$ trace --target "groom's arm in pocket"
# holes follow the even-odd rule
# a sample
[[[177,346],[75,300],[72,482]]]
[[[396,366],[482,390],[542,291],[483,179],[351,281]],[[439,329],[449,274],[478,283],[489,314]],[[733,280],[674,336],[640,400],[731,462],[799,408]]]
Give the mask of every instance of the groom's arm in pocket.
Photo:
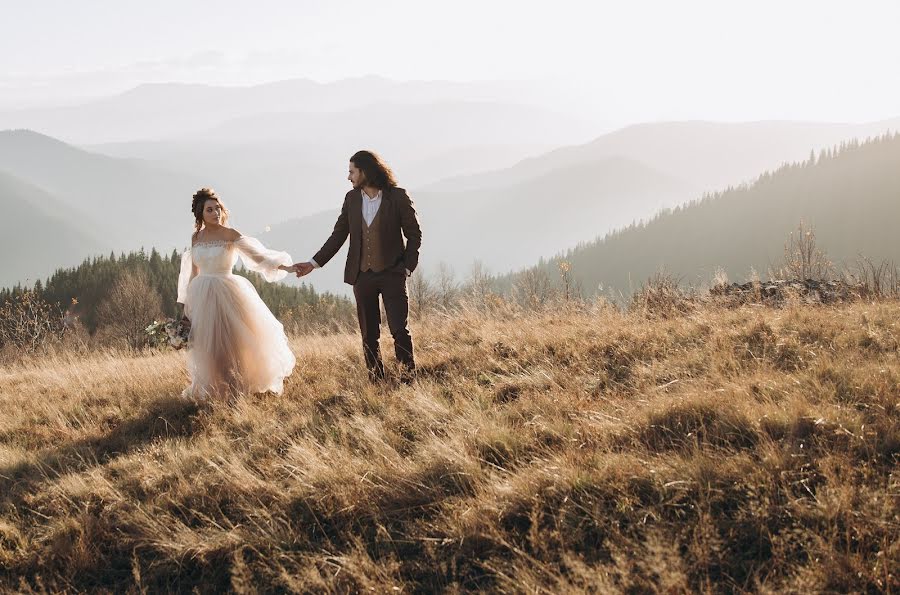
[[[314,256],[311,262],[317,267],[324,266],[339,250],[346,240],[349,234],[349,228],[348,211],[349,197],[345,197],[341,212],[335,224],[332,234],[326,241],[321,248]]]
[[[419,254],[422,236],[420,224],[414,204],[412,200],[406,192],[404,192],[401,199],[400,208],[401,229],[407,241],[403,256],[403,261],[408,274],[412,274],[418,264]]]

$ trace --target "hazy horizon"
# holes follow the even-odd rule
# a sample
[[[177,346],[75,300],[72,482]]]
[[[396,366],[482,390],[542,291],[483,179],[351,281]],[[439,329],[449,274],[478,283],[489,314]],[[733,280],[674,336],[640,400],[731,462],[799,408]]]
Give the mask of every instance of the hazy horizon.
[[[533,88],[521,100],[590,120],[605,131],[643,121],[699,119],[718,121],[807,120],[856,123],[897,117],[900,83],[891,74],[900,54],[893,29],[900,20],[900,5],[890,2],[795,2],[787,4],[768,1],[740,7],[702,0],[686,3],[636,2],[623,6],[589,2],[529,3],[464,1],[449,7],[399,1],[379,3],[263,2],[249,20],[239,4],[175,3],[169,0],[149,6],[122,5],[105,0],[79,5],[52,0],[26,5],[7,3],[9,18],[0,24],[0,110],[67,104],[126,91],[141,84],[168,82],[245,86],[290,79],[306,79],[323,83],[373,75],[396,81],[523,81]]]

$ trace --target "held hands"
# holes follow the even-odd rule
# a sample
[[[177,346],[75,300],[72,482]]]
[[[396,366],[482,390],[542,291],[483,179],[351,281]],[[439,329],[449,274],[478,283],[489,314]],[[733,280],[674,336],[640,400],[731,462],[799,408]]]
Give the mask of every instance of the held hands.
[[[303,262],[301,263],[296,263],[291,267],[285,267],[290,272],[294,272],[298,278],[302,277],[308,274],[313,271],[315,267],[311,263],[307,262]]]
[[[291,273],[295,273],[299,277],[305,276],[315,268],[309,263],[298,263],[289,266],[285,265],[279,265],[277,269]]]

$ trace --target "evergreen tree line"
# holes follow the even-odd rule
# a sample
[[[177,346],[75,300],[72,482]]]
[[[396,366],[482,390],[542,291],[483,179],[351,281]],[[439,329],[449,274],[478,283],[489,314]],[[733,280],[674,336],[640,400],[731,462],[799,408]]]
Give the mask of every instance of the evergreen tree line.
[[[137,275],[147,281],[148,290],[159,294],[161,314],[167,317],[176,317],[182,313],[176,301],[177,283],[181,262],[181,254],[175,250],[167,256],[152,248],[149,254],[142,250],[126,254],[90,257],[84,260],[78,267],[57,270],[45,281],[37,281],[31,291],[42,300],[63,310],[70,318],[76,316],[89,332],[94,333],[100,324],[99,310],[117,281],[127,274]],[[259,274],[237,268],[234,272],[247,278],[276,317],[290,316],[297,311],[324,310],[337,313],[343,318],[350,317],[355,311],[349,299],[328,293],[317,293],[314,288],[305,284],[298,287],[266,282]],[[30,289],[19,284],[11,288],[0,289],[0,307]]]

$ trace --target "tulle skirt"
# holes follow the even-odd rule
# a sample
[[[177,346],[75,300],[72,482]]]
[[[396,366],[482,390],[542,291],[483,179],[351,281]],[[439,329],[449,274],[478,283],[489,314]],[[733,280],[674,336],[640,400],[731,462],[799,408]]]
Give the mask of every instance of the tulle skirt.
[[[293,370],[295,358],[289,347],[283,327],[260,298],[253,286],[245,277],[229,274],[195,276],[188,287],[185,313],[191,322],[187,353],[187,364],[192,384],[182,393],[185,397],[200,400],[269,391],[278,394],[283,393],[283,381]]]

